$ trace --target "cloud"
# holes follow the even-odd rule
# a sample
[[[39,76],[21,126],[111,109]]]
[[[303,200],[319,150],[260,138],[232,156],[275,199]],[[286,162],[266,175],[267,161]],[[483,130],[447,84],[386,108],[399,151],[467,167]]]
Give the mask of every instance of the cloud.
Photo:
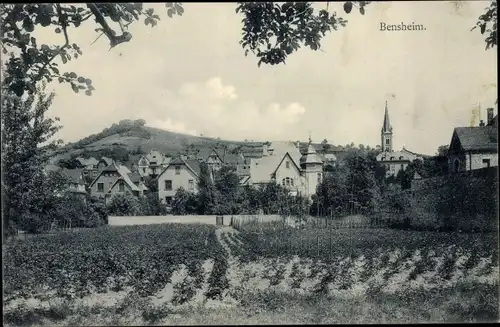
[[[240,99],[234,86],[223,82],[220,77],[211,77],[205,82],[194,83],[190,82],[182,84],[177,92],[164,92],[169,95],[160,98],[161,102],[154,103],[148,102],[153,107],[148,111],[163,112],[162,116],[156,115],[156,117],[149,125],[177,132],[193,134],[197,132],[207,136],[238,140],[247,139],[258,139],[295,138],[294,129],[299,121],[301,116],[305,114],[306,110],[301,104],[295,102],[287,104],[272,103],[264,106],[260,106],[252,100]],[[162,106],[166,106],[167,110],[155,110]]]

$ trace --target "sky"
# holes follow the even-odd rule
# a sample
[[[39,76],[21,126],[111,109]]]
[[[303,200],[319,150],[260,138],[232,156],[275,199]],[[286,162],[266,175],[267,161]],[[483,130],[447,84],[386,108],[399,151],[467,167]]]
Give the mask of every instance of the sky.
[[[313,141],[320,142],[326,138],[331,144],[342,145],[351,143],[375,146],[380,143],[380,133],[386,100],[394,133],[394,150],[405,148],[419,153],[434,154],[438,146],[449,143],[454,127],[469,126],[473,108],[482,107],[481,118],[485,119],[487,107],[494,107],[496,112],[497,85],[496,48],[485,51],[484,37],[477,31],[470,31],[479,16],[489,4],[485,1],[425,2],[385,2],[368,4],[365,16],[354,10],[348,15],[342,12],[342,3],[329,3],[329,11],[335,11],[348,21],[347,25],[324,36],[320,52],[304,48],[290,56],[285,65],[257,67],[257,58],[250,55],[246,58],[240,45],[242,16],[235,13],[236,3],[184,3],[185,15],[168,18],[164,4],[147,4],[162,18],[157,26],[151,27],[138,22],[131,25],[132,40],[109,51],[109,42],[104,36],[91,45],[98,35],[96,23],[90,20],[69,31],[70,42],[79,44],[84,55],[63,67],[91,79],[96,89],[91,97],[74,93],[66,83],[49,85],[56,94],[50,114],[59,117],[63,127],[58,136],[68,143],[99,131],[123,119],[144,119],[147,125],[176,132],[235,140],[307,140],[310,134]],[[384,32],[379,30],[380,21],[388,24],[413,23],[425,25],[426,31]],[[39,32],[39,42],[62,43],[62,35],[45,30]],[[326,3],[316,3],[314,8],[326,8]]]

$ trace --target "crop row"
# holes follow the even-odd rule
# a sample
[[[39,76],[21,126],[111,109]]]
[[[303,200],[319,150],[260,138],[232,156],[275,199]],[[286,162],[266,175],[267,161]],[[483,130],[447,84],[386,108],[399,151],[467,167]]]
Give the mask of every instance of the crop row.
[[[325,261],[330,261],[340,256],[364,257],[369,258],[397,249],[407,255],[417,250],[421,252],[424,257],[434,253],[455,253],[459,255],[466,252],[470,255],[470,265],[474,265],[479,258],[494,257],[493,265],[498,265],[498,236],[494,233],[478,233],[472,234],[433,232],[421,232],[386,229],[353,229],[327,230],[319,228],[296,229],[289,227],[276,228],[277,224],[270,223],[243,229],[235,237],[239,245],[240,258],[245,261],[250,261],[259,258],[291,257],[296,255],[305,258],[313,258]]]
[[[117,291],[130,287],[140,296],[148,296],[160,291],[170,280],[173,272],[181,264],[185,265],[195,282],[195,288],[201,285],[201,266],[207,259],[212,259],[214,263],[212,288],[216,287],[221,275],[225,275],[226,264],[224,251],[216,239],[214,226],[174,224],[165,225],[117,227],[84,231],[76,233],[59,235],[14,243],[4,248],[4,300],[29,297],[54,292],[57,297],[78,298],[94,293],[104,293],[110,290]]]

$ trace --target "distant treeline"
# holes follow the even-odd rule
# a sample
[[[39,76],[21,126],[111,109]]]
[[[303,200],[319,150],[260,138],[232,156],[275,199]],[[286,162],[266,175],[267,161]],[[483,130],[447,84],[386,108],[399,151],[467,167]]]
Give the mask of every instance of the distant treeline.
[[[144,138],[150,138],[150,133],[142,127],[147,123],[143,119],[133,120],[125,119],[127,120],[121,120],[118,124],[114,123],[111,127],[105,128],[102,132],[88,136],[74,143],[69,143],[67,147],[71,147],[75,149],[81,149],[86,146],[110,136],[117,134],[124,136],[134,136]]]

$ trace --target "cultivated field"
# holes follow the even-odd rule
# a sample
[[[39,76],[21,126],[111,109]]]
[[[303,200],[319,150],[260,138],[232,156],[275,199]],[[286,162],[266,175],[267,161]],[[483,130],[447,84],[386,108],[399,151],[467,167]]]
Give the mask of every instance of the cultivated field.
[[[343,230],[319,228],[294,229],[275,222],[245,225],[239,231],[229,227],[177,224],[116,227],[39,238],[11,244],[4,251],[4,318],[7,325],[94,325],[207,324],[312,323],[372,323],[489,321],[498,319],[498,242],[495,234],[458,234],[398,231],[383,229],[355,229]]]

